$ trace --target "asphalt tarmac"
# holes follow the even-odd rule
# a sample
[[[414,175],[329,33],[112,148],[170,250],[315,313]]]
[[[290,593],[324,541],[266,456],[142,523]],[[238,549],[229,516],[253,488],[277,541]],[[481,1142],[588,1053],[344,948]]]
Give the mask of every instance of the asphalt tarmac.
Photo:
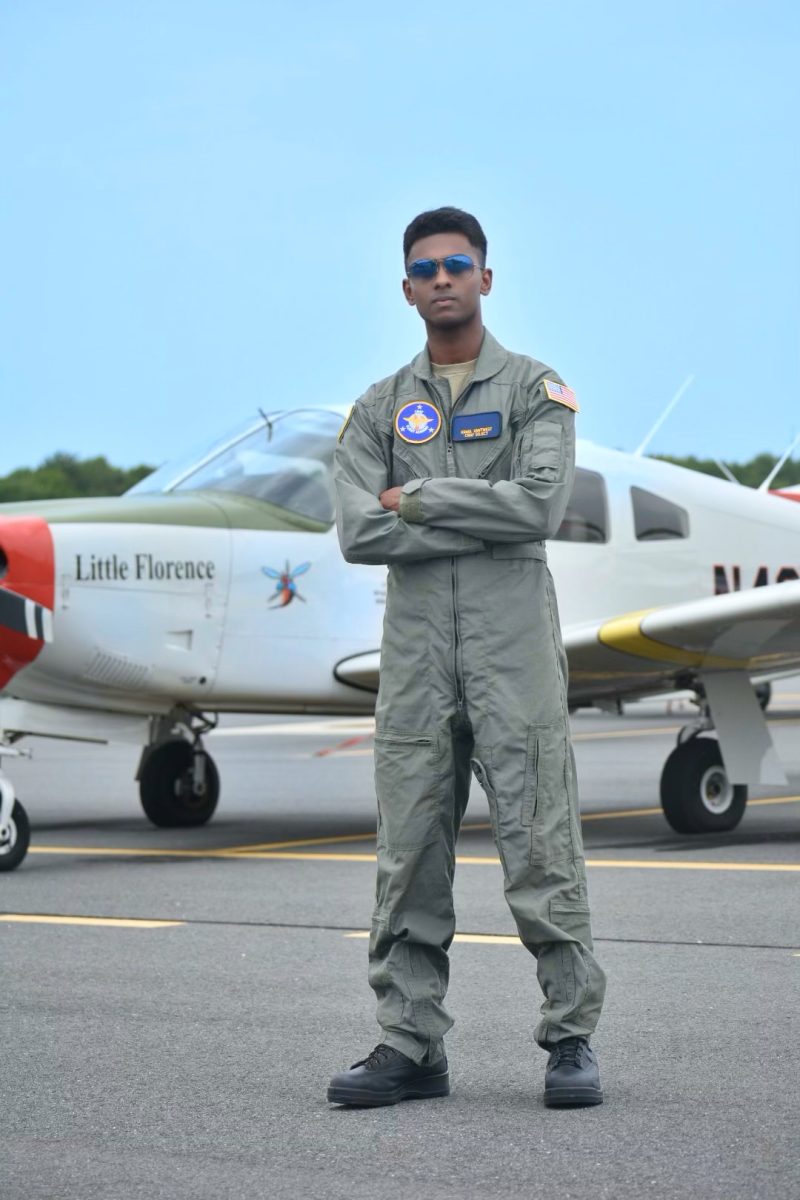
[[[726,837],[677,837],[658,810],[658,778],[687,706],[633,706],[623,718],[588,709],[573,718],[597,952],[609,974],[608,1002],[595,1039],[607,1101],[593,1110],[546,1110],[540,1100],[545,1056],[531,1040],[539,1004],[533,961],[514,939],[483,794],[475,787],[460,842],[456,886],[459,935],[452,951],[451,1097],[376,1110],[335,1109],[324,1100],[329,1075],[365,1055],[378,1039],[366,976],[366,933],[373,900],[374,814],[370,722],[282,718],[229,718],[207,743],[220,768],[224,792],[212,824],[195,831],[156,830],[141,813],[133,780],[136,750],[34,742],[35,759],[7,763],[33,824],[33,849],[18,871],[0,876],[3,1069],[0,1192],[4,1200],[39,1198],[393,1198],[703,1198],[749,1200],[800,1197],[800,891],[800,690],[792,680],[776,696],[770,720],[790,785],[756,790],[740,827]]]

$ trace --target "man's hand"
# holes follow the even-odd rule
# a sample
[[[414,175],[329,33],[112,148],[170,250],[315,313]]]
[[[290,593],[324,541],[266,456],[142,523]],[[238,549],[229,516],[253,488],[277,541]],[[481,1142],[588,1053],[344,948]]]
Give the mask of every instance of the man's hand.
[[[380,502],[384,509],[391,511],[398,512],[399,508],[400,498],[402,491],[402,487],[393,487],[382,492],[379,497]]]

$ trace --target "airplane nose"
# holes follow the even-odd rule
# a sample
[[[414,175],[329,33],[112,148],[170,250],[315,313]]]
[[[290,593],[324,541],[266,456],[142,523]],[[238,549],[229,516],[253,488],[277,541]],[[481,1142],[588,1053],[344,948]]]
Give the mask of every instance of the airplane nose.
[[[55,585],[54,548],[50,529],[46,521],[39,517],[0,518],[0,691],[16,673],[35,660],[45,643],[52,640],[52,619]]]

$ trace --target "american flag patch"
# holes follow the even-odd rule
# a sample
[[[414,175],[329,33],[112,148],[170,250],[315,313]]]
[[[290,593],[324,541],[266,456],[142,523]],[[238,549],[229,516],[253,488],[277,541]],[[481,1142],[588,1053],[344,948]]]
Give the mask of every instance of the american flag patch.
[[[576,412],[581,411],[574,392],[568,386],[547,380],[544,383],[544,389],[548,398],[564,405]]]

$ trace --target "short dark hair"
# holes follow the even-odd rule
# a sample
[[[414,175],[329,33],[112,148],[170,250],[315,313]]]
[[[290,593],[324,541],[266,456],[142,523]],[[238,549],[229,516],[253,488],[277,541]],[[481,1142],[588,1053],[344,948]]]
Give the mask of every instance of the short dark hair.
[[[481,266],[485,265],[487,252],[487,239],[479,222],[473,215],[454,207],[441,207],[420,214],[412,220],[405,231],[403,241],[404,261],[407,261],[410,250],[416,241],[435,234],[456,232],[464,235],[481,256]]]

